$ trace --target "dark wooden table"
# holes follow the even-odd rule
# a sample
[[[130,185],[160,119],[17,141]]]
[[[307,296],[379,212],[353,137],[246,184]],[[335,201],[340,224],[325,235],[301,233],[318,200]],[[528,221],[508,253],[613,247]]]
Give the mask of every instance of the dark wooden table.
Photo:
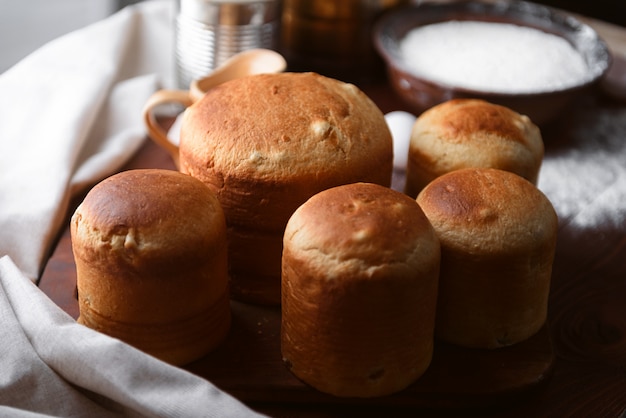
[[[279,311],[268,308],[259,309],[234,302],[235,320],[235,354],[217,354],[219,359],[191,364],[187,369],[202,376],[216,376],[215,384],[223,382],[229,391],[257,410],[276,416],[314,417],[373,416],[433,416],[564,417],[626,417],[626,225],[607,224],[584,230],[571,228],[569,222],[563,221],[560,228],[550,296],[548,325],[537,339],[524,348],[530,357],[514,353],[486,363],[484,374],[489,376],[495,363],[504,364],[512,359],[517,359],[509,374],[498,374],[508,384],[523,375],[526,369],[536,374],[536,379],[517,392],[495,393],[493,397],[485,396],[480,389],[496,384],[482,377],[475,353],[469,356],[469,363],[458,359],[465,354],[446,347],[435,376],[428,376],[422,385],[398,397],[381,401],[341,401],[322,396],[307,388],[278,368],[280,364],[277,339]],[[79,315],[74,289],[76,276],[68,227],[62,233],[40,281],[40,288],[64,310],[75,318]],[[548,156],[571,149],[572,121],[584,114],[626,111],[626,103],[599,91],[581,98],[573,107],[572,111],[542,129]],[[157,168],[174,169],[172,161],[165,152],[148,140],[140,150],[124,168]],[[360,86],[385,112],[408,109],[384,83]],[[247,373],[256,385],[243,384],[224,370],[211,369],[222,360],[219,356],[233,360],[233,373]],[[446,373],[464,385],[460,392],[429,390],[445,384]],[[271,359],[254,365],[246,362],[246,355],[254,355],[256,349]],[[277,392],[271,384],[277,381],[283,386]],[[524,358],[531,358],[525,370]],[[460,380],[461,373],[470,373]],[[243,369],[258,366],[256,370]]]

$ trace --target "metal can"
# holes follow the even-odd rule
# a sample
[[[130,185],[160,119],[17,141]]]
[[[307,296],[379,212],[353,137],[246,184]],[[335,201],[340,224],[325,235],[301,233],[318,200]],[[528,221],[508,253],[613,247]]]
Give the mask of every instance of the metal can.
[[[176,82],[180,88],[188,88],[192,80],[205,76],[233,55],[245,50],[259,48],[276,49],[278,41],[278,34],[281,12],[279,0],[177,0],[178,9],[175,24],[175,64]]]

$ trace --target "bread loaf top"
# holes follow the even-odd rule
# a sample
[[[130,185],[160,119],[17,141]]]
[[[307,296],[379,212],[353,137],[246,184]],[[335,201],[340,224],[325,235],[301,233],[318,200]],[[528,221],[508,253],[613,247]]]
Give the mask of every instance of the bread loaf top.
[[[552,241],[555,237],[558,221],[556,213],[548,198],[530,182],[515,174],[501,170],[486,168],[472,168],[454,171],[437,178],[424,188],[417,197],[417,201],[424,211],[437,232],[442,244],[450,248],[456,248],[469,254],[499,251],[513,252],[536,247],[538,242]]]
[[[91,258],[95,262],[107,257],[115,257],[120,263],[123,259],[132,268],[161,269],[174,262],[171,268],[179,268],[183,260],[187,263],[204,263],[213,246],[225,242],[225,218],[221,207],[216,197],[202,182],[187,175],[172,170],[142,169],[122,172],[109,177],[92,188],[74,214],[71,222],[73,247],[76,257]]]

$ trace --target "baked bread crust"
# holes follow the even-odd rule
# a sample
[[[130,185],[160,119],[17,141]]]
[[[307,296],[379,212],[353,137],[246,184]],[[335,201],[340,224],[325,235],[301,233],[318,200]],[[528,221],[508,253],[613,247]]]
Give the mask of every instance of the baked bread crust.
[[[215,192],[225,212],[229,231],[230,273],[233,281],[232,298],[253,302],[276,304],[280,303],[280,262],[283,230],[291,214],[311,196],[322,190],[342,184],[364,181],[389,186],[391,181],[393,153],[391,135],[381,111],[363,92],[353,85],[312,73],[282,73],[249,76],[219,85],[186,110],[181,131],[180,170],[203,181]],[[272,288],[255,283],[259,272],[275,279]],[[256,248],[256,262],[247,258],[240,247]]]
[[[321,391],[337,396],[352,397],[370,397],[387,395],[405,388],[420,377],[431,363],[440,255],[439,244],[433,229],[415,201],[402,193],[374,184],[358,183],[332,188],[313,196],[293,214],[285,230],[283,259],[281,348],[284,362],[298,378]]]
[[[146,169],[122,172],[102,181],[89,192],[72,217],[71,224],[72,247],[76,263],[80,314],[78,322],[126,342],[146,352],[173,364],[184,364],[203,356],[220,343],[230,328],[230,309],[228,293],[226,230],[223,212],[214,194],[198,180],[175,171]]]
[[[519,114],[508,108],[477,99],[453,99],[429,109],[419,116],[414,125],[411,134],[407,166],[407,176],[405,192],[414,198],[430,181],[441,175],[458,169],[474,167],[494,168],[514,172],[536,185],[544,153],[544,146],[540,130],[527,116]]]
[[[515,174],[501,170],[478,168],[454,171],[435,179],[418,195],[417,200],[436,231],[441,243],[442,257],[436,331],[436,335],[443,340],[467,347],[494,348],[515,344],[533,336],[546,322],[552,266],[556,244],[558,221],[553,207],[544,194],[528,181]]]

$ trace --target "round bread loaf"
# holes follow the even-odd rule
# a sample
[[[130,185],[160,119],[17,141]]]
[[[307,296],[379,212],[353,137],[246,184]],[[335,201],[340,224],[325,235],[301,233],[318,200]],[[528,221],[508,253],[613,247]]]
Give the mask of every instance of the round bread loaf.
[[[228,290],[226,233],[225,217],[216,197],[204,184],[190,176],[175,171],[146,169],[125,171],[102,181],[90,191],[71,219],[71,237],[77,272],[77,285],[80,315],[77,322],[122,340],[162,360],[177,365],[186,364],[205,355],[222,341],[230,328],[230,310]]]
[[[440,253],[439,243],[432,227],[414,199],[385,187],[365,182],[331,188],[314,196],[294,212],[286,228],[282,266],[282,308],[281,349],[284,362],[294,375],[320,391],[343,397],[370,397],[387,395],[403,389],[419,378],[429,366],[432,358]]]
[[[414,198],[431,180],[453,170],[475,167],[494,168],[514,172],[536,185],[544,153],[544,147],[540,130],[527,116],[519,114],[508,108],[475,99],[454,99],[431,108],[419,116],[412,129],[408,156],[405,192]]]
[[[249,76],[224,83],[212,89],[200,100],[186,110],[181,130],[180,170],[201,180],[216,193],[226,215],[229,241],[229,268],[231,279],[231,297],[254,303],[280,304],[280,266],[284,228],[293,211],[315,193],[334,186],[361,181],[390,186],[393,156],[391,135],[382,113],[374,103],[355,86],[312,73],[281,73]]]
[[[552,266],[556,244],[558,220],[552,205],[542,192],[531,183],[515,174],[501,170],[477,168],[459,170],[444,175],[432,181],[417,197],[417,201],[435,229],[441,243],[441,267],[436,328],[436,335],[443,340],[466,347],[493,348],[511,345],[522,341],[537,333],[546,321]]]

